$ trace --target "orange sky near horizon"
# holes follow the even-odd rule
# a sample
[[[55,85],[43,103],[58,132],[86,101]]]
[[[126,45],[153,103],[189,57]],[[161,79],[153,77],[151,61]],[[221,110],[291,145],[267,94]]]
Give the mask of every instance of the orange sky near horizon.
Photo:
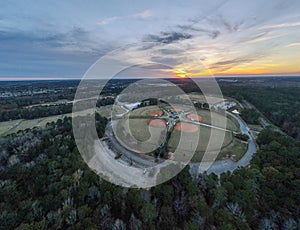
[[[284,47],[283,47],[273,54],[258,59],[250,62],[249,63],[245,62],[238,64],[235,63],[223,65],[216,65],[214,66],[210,63],[221,62],[223,60],[214,60],[213,58],[205,60],[202,64],[205,66],[206,70],[196,71],[191,71],[188,66],[191,66],[191,64],[186,64],[186,69],[184,65],[173,71],[177,77],[181,77],[181,78],[185,75],[189,77],[205,76],[212,75],[220,75],[224,76],[229,75],[229,76],[236,75],[300,75],[300,67],[299,63],[300,57],[300,43],[292,43]]]

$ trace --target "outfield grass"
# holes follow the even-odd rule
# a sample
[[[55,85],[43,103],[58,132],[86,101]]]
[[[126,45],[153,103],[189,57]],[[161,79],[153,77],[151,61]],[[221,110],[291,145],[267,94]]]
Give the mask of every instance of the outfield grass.
[[[207,124],[212,125],[212,119],[213,117],[214,125],[214,126],[223,127],[225,128],[224,125],[224,116],[218,113],[212,111],[206,110],[197,110],[198,115],[204,117],[204,120],[201,122]],[[239,126],[238,122],[229,116],[226,116],[226,125],[226,129],[233,131],[237,131],[239,130]]]
[[[237,120],[230,116],[226,116],[227,118],[227,129],[238,132],[240,131],[240,125],[238,121]]]
[[[193,158],[193,161],[197,162],[202,160],[205,151],[209,152],[213,152],[217,150],[218,150],[215,146],[211,146],[208,150],[208,145],[211,133],[211,129],[207,127],[200,127],[199,138],[196,148],[195,154]],[[178,149],[179,153],[185,153],[191,151],[191,149],[195,149],[194,144],[194,135],[197,135],[197,133],[182,133],[181,139],[186,143],[180,147],[182,149]],[[227,152],[223,151],[230,147],[231,144],[236,138],[233,137],[232,133],[228,132],[225,132],[225,135],[223,143],[221,149],[220,157],[219,158],[225,157]],[[169,143],[170,150],[173,151],[177,149],[180,136],[181,132],[180,131],[174,130],[172,133]],[[215,136],[213,137],[217,138],[224,134],[224,131],[219,130],[215,130]]]
[[[115,134],[119,142],[121,143],[129,149],[139,152],[150,152],[154,150],[159,147],[159,145],[163,142],[165,135],[162,135],[166,128],[160,128],[148,126],[148,119],[128,119],[128,115],[118,121],[116,128],[116,132]]]
[[[226,147],[222,149],[221,150],[218,154],[216,160],[221,160],[228,159],[232,156],[235,155],[235,157],[231,159],[233,159],[237,161],[241,159],[246,152],[247,150],[247,144],[242,142],[241,142],[235,138],[234,137],[232,143]],[[194,162],[201,162],[204,154],[204,152],[196,152],[191,161]],[[209,159],[209,151],[208,154],[207,152],[208,156],[206,159],[208,159],[207,161],[209,161],[210,157]]]
[[[149,130],[152,129],[153,135],[157,140],[150,144],[153,144],[153,146],[158,144],[157,138],[158,140],[164,128],[156,128],[148,126],[146,117],[148,117],[151,111],[160,109],[156,106],[150,106],[144,107],[132,111],[118,122],[117,129],[117,135],[125,144],[132,143],[132,150],[136,147],[133,141],[129,137],[128,133],[132,135],[137,141],[145,141],[149,139],[151,135]],[[182,153],[181,156],[175,156],[176,160],[180,159],[185,160],[191,150],[196,148],[196,152],[193,158],[193,162],[201,161],[205,151],[210,152],[216,151],[213,146],[208,149],[207,148],[211,133],[211,129],[209,127],[199,126],[199,140],[195,140],[195,136],[198,133],[190,133],[184,132],[174,129],[169,140],[169,150],[172,152],[177,149],[178,154]],[[216,138],[221,135],[225,134],[224,141],[217,159],[223,159],[229,155],[236,155],[236,159],[238,159],[247,151],[247,144],[241,142],[233,136],[232,132],[227,132],[215,129]],[[234,131],[239,131],[239,123],[230,117],[226,117],[227,129]],[[205,124],[210,124],[211,117],[210,111],[204,110],[197,110],[198,114],[204,117]],[[222,124],[224,117],[220,114],[212,112],[217,126]],[[180,138],[181,134],[181,141],[180,149],[177,148]],[[145,149],[149,149],[147,145]],[[187,111],[185,107],[183,110]]]

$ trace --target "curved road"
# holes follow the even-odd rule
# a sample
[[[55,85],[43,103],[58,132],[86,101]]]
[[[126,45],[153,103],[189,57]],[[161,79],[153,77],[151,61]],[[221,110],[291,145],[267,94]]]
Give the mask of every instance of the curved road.
[[[202,173],[206,170],[207,174],[214,173],[218,175],[222,174],[224,172],[229,171],[233,171],[239,167],[243,167],[249,164],[251,160],[253,155],[256,153],[257,149],[254,138],[250,131],[249,127],[247,125],[240,117],[228,112],[227,111],[227,115],[234,117],[239,123],[241,132],[249,136],[247,152],[244,155],[238,162],[234,162],[231,160],[223,160],[215,161],[212,165],[211,162],[191,163],[190,166],[190,173],[193,175],[199,175],[197,174]],[[208,168],[208,170],[204,169]]]
[[[114,150],[115,150],[119,153],[123,153],[122,154],[121,158],[125,161],[134,163],[133,164],[133,165],[137,165],[141,167],[152,167],[158,164],[154,162],[154,158],[150,157],[145,156],[147,155],[142,155],[134,152],[126,148],[121,144],[119,142],[115,136],[114,137],[113,125],[116,125],[111,122],[110,122],[107,127],[106,132],[107,137],[108,137],[112,145]]]
[[[244,155],[238,162],[234,162],[229,159],[216,161],[212,163],[210,162],[190,163],[190,173],[193,175],[197,175],[206,171],[208,174],[213,173],[219,175],[224,172],[229,171],[233,171],[239,167],[243,167],[249,164],[252,158],[253,154],[255,154],[257,150],[254,137],[251,133],[249,128],[247,125],[240,117],[228,112],[225,113],[230,116],[231,116],[237,120],[240,126],[241,133],[248,135],[249,138],[248,143],[248,147],[247,151]],[[127,149],[118,142],[114,136],[113,133],[112,123],[110,122],[107,128],[107,132],[106,133],[114,148],[117,152],[123,153],[124,154],[120,157],[127,162],[131,161],[136,165],[140,167],[152,167],[157,164],[151,160]],[[210,125],[206,125],[212,128],[218,128]],[[203,125],[202,123],[197,125]]]

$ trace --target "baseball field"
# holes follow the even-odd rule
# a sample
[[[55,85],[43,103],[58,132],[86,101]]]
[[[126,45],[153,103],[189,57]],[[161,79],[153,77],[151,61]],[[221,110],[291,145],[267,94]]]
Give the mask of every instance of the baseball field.
[[[159,106],[147,106],[133,110],[117,121],[115,133],[118,140],[132,151],[149,154],[166,141],[166,133],[170,131],[170,137],[168,140],[168,151],[176,153],[176,158],[179,159],[184,155],[189,153],[193,148],[196,151],[192,160],[196,162],[201,160],[205,152],[209,155],[210,152],[218,151],[218,147],[214,145],[214,141],[224,135],[224,139],[221,146],[220,152],[217,159],[223,159],[232,155],[239,159],[246,151],[247,145],[234,137],[233,131],[239,131],[239,127],[238,122],[231,118],[215,112],[211,112],[207,110],[197,109],[197,114],[189,112],[186,107],[176,108],[176,110]],[[169,112],[173,114],[176,118],[173,126],[168,125],[171,121]],[[208,149],[209,141],[213,142]],[[200,137],[195,141],[195,135]],[[206,127],[212,125],[213,122],[214,127]],[[211,138],[212,132],[214,128],[213,136]],[[226,125],[222,122],[226,120]],[[179,113],[174,115],[173,112]]]

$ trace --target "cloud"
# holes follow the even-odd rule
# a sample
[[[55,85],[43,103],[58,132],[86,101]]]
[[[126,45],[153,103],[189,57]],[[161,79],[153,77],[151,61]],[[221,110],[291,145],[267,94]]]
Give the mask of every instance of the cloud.
[[[149,18],[153,16],[153,14],[150,10],[146,10],[144,11],[133,15],[134,18],[139,19],[145,19]]]
[[[239,43],[253,43],[251,42],[259,40],[265,37],[269,32],[263,32],[252,36],[250,36],[239,41]]]
[[[287,46],[287,47],[300,46],[300,42],[295,42],[297,43],[292,43],[288,45]]]
[[[252,36],[239,41],[238,43],[241,44],[246,44],[257,43],[271,40],[281,37],[285,36],[287,34],[271,35],[273,36],[269,35],[268,36],[268,32],[265,32],[261,33],[257,35]]]
[[[122,19],[122,17],[116,16],[112,17],[111,17],[100,20],[97,24],[100,25],[105,25],[120,19]]]
[[[292,23],[284,23],[271,25],[267,25],[260,28],[258,29],[273,29],[280,28],[293,27],[300,26],[300,22],[294,22]]]
[[[15,50],[20,50],[19,54],[20,53],[25,53],[29,55],[32,53],[41,51],[44,52],[47,50],[51,52],[77,54],[77,55],[85,53],[91,55],[97,55],[105,53],[103,50],[104,46],[99,44],[99,43],[89,32],[84,29],[80,27],[74,27],[69,30],[64,32],[51,31],[35,31],[35,33],[28,32],[24,31],[20,31],[0,30],[0,38],[1,48],[5,47],[9,47]],[[26,50],[23,48],[26,47]]]
[[[146,36],[145,41],[148,42],[153,42],[158,43],[169,44],[182,40],[184,40],[192,38],[192,35],[187,33],[173,32],[162,32],[158,35],[153,35],[151,34]]]
[[[155,62],[156,63],[163,63],[168,65],[169,66],[174,66],[178,65],[182,63],[182,60],[180,58],[176,57],[168,57],[154,56],[156,57],[151,57],[151,61]]]
[[[233,20],[227,16],[222,15],[224,14],[218,13],[216,14],[211,16],[206,19],[207,22],[210,26],[215,27],[224,32],[230,32],[228,33],[238,32],[245,22],[245,19],[241,19],[241,18]]]
[[[207,34],[210,38],[214,39],[218,37],[221,34],[219,30],[212,30],[200,28],[196,28],[195,26],[191,25],[177,25],[178,28],[184,31],[191,31],[203,33]]]
[[[111,43],[104,43],[94,38],[89,31],[79,27],[75,27],[64,32],[51,31],[37,31],[33,32],[17,30],[0,30],[0,50],[7,54],[0,57],[0,76],[47,76],[51,77],[56,76],[65,76],[80,77],[90,65],[100,57],[114,48]]]
[[[209,66],[210,69],[219,71],[223,71],[228,70],[236,66],[243,64],[248,64],[261,58],[265,57],[267,55],[261,54],[255,54],[251,55],[248,55],[241,57],[234,58],[223,61],[219,61]]]
[[[239,64],[252,61],[256,60],[256,58],[252,57],[238,57],[240,58],[228,59],[230,60],[220,61],[213,64],[216,66],[222,66],[226,65]]]
[[[177,25],[177,28],[182,29],[180,30],[185,31],[196,32],[197,35],[205,34],[209,36],[210,38],[214,39],[218,37],[222,34],[238,32],[240,31],[242,26],[246,23],[244,19],[239,19],[235,22],[231,22],[221,14],[219,13],[211,13],[211,15],[200,15],[196,18],[189,19],[187,20],[191,23],[183,25]]]
[[[105,18],[101,20],[96,24],[100,25],[106,25],[119,20],[131,18],[142,20],[149,18],[153,16],[153,13],[149,10],[144,10],[146,11],[139,12],[139,13],[126,16],[116,16]]]

